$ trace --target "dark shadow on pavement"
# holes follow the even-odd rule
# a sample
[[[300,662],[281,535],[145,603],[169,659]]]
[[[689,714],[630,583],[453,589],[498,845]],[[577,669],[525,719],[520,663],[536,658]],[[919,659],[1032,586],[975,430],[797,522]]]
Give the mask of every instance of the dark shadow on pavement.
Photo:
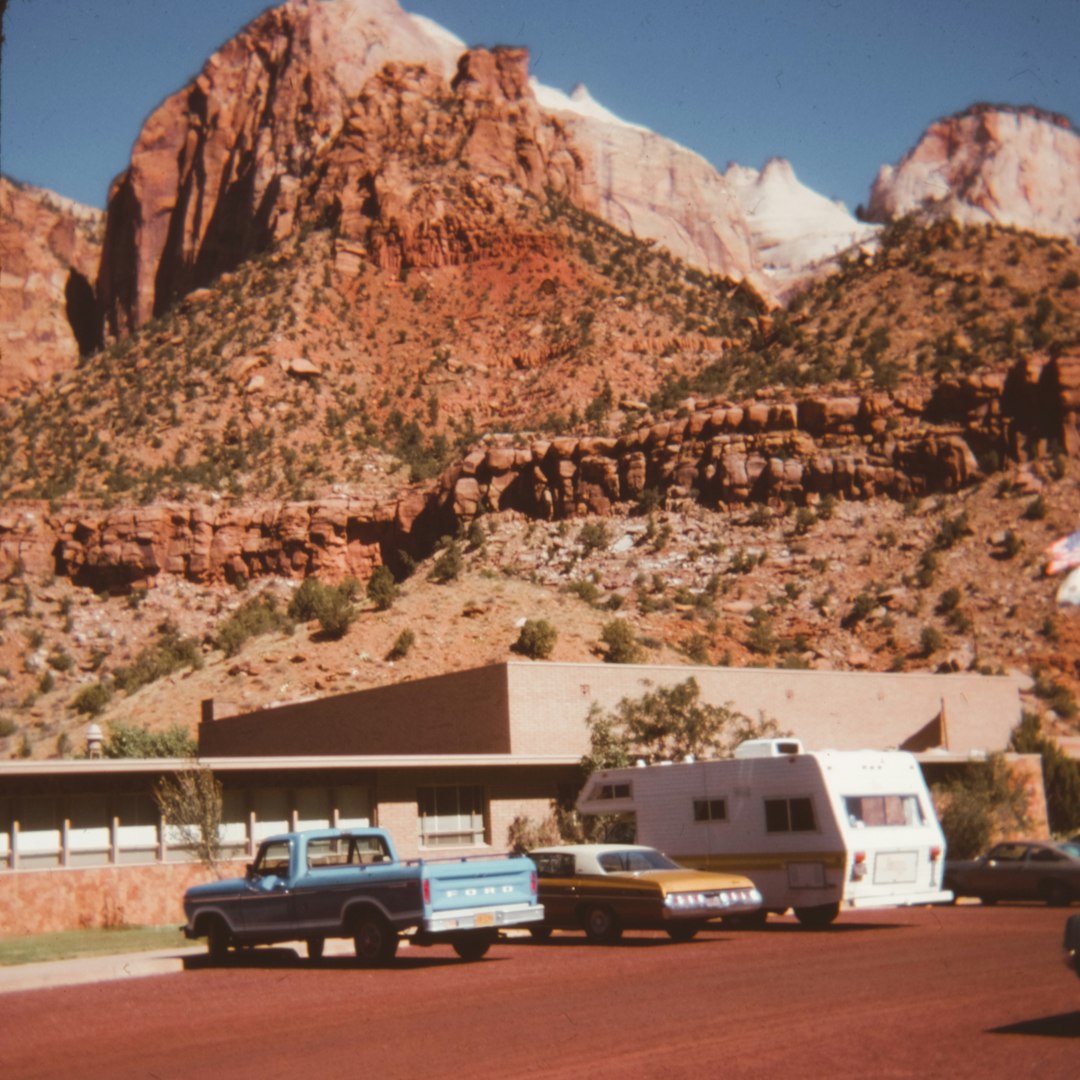
[[[1026,1035],[1062,1038],[1080,1038],[1080,1012],[1073,1012],[1025,1021],[988,1030],[990,1034]]]
[[[206,954],[184,957],[184,971],[221,970],[250,970],[371,971],[411,970],[426,968],[465,966],[471,963],[485,963],[498,960],[499,956],[490,954],[480,960],[468,962],[448,953],[429,954],[427,950],[417,947],[399,952],[395,958],[383,967],[364,967],[351,955],[333,955],[314,961],[290,948],[272,947],[258,947],[248,949],[232,950],[224,961],[214,964]]]

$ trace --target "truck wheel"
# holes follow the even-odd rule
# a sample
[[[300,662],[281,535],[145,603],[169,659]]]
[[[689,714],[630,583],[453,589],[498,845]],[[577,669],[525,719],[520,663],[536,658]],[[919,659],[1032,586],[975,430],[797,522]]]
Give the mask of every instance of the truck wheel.
[[[839,904],[829,904],[803,908],[795,908],[794,913],[800,924],[806,928],[814,930],[826,928],[834,922],[839,913]]]
[[[611,944],[617,942],[621,936],[622,931],[614,913],[610,908],[602,905],[595,905],[585,909],[582,921],[587,938],[594,943],[605,944]]]
[[[452,947],[459,957],[466,961],[476,961],[481,959],[488,951],[496,936],[489,933],[472,933],[455,939],[452,943]]]
[[[310,960],[314,962],[319,962],[322,958],[324,953],[325,939],[320,937],[308,939],[306,943],[307,955]]]
[[[377,916],[364,916],[356,924],[354,934],[354,946],[356,955],[362,966],[382,966],[389,963],[397,952],[398,936],[384,920]]]
[[[207,951],[209,959],[212,964],[221,964],[227,959],[230,945],[230,933],[224,921],[219,918],[214,918],[209,924],[207,931]]]
[[[997,904],[998,900],[997,896],[987,896],[989,895],[979,897],[980,903],[985,906],[993,906]]]
[[[529,934],[535,941],[542,942],[546,942],[552,937],[552,927],[544,925],[529,926]]]
[[[693,939],[702,928],[701,924],[697,923],[670,924],[666,929],[668,935],[674,942],[687,942]]]

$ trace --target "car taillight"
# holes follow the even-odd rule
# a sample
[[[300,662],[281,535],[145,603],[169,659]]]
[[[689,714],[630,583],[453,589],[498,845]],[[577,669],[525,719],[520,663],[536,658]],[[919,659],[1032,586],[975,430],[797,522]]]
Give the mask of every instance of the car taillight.
[[[530,879],[530,886],[532,894],[535,895],[538,889],[538,882],[537,873],[535,870],[531,872]]]
[[[935,846],[930,848],[930,858],[931,862],[936,862],[941,858],[942,850],[940,847]]]
[[[865,852],[856,852],[853,859],[852,876],[853,880],[859,880],[866,876],[867,870],[867,856]]]
[[[431,904],[431,888],[430,879],[424,877],[423,884],[423,899],[425,904]]]

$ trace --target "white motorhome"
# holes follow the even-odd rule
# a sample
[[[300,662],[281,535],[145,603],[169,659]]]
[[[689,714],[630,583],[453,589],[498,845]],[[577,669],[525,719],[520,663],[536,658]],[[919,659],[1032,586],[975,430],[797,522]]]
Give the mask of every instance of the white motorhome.
[[[737,748],[733,759],[692,761],[604,770],[591,775],[576,803],[584,815],[616,815],[634,821],[637,842],[659,848],[680,863],[694,868],[740,872],[751,878],[764,897],[764,910],[780,914],[791,907],[802,924],[813,927],[829,925],[841,910],[948,902],[953,895],[941,888],[946,844],[922,773],[912,754],[896,751],[805,751],[797,738],[746,741]]]

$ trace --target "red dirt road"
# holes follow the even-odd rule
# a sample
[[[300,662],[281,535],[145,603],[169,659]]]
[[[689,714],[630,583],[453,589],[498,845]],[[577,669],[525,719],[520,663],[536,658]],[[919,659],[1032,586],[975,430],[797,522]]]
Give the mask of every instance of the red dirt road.
[[[345,957],[331,957],[315,968],[288,950],[255,950],[216,970],[197,960],[183,974],[7,995],[0,999],[0,1074],[8,1080],[32,1077],[216,1077],[435,1077],[657,1077],[971,1077],[1037,1075],[1043,1080],[1080,1075],[1080,980],[1060,962],[1064,912],[1035,906],[967,906],[845,915],[829,933],[802,932],[790,919],[773,920],[765,931],[708,931],[690,944],[676,945],[657,935],[629,935],[619,947],[589,947],[580,936],[557,936],[546,946],[519,939],[496,946],[480,964],[461,964],[448,948],[404,949],[391,969],[365,972]]]

